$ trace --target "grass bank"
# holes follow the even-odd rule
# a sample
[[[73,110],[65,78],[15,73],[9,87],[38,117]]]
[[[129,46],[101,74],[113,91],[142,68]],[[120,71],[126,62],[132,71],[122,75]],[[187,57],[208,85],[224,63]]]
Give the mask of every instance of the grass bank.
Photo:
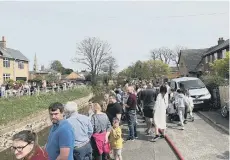
[[[65,103],[65,102],[81,98],[88,95],[92,91],[88,88],[84,87],[85,88],[79,88],[55,93],[55,94],[50,93],[44,94],[37,96],[24,96],[19,98],[1,99],[0,100],[0,111],[1,115],[0,120],[0,125],[6,124],[11,121],[16,120],[20,120],[25,117],[30,115],[40,110],[47,109],[50,104],[54,102],[58,102]]]

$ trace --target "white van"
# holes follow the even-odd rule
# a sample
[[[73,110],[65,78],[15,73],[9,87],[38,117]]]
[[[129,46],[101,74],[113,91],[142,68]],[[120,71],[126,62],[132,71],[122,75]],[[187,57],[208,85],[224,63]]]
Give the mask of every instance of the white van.
[[[189,90],[189,91],[190,94],[193,99],[194,104],[194,108],[201,108],[206,109],[210,108],[211,95],[210,93],[203,82],[198,78],[194,77],[183,77],[179,78],[173,79],[170,81],[170,85],[171,89],[178,90],[176,89]]]

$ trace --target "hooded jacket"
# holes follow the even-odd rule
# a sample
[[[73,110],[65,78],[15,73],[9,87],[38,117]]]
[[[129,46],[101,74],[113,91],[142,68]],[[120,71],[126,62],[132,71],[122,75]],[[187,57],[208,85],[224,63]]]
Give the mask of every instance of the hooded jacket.
[[[178,93],[175,99],[175,103],[176,107],[183,108],[184,108],[189,105],[187,100],[186,99],[185,95],[181,93],[179,95]]]

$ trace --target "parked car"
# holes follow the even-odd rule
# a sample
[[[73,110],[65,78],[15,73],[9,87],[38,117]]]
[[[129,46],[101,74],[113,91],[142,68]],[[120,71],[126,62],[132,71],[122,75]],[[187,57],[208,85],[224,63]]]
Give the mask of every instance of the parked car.
[[[211,95],[210,93],[203,82],[198,78],[194,77],[183,77],[179,78],[176,78],[171,80],[170,83],[170,87],[175,90],[180,89],[184,90],[188,90],[192,98],[193,98],[194,106],[195,109],[209,109],[211,105],[210,106],[211,99]]]

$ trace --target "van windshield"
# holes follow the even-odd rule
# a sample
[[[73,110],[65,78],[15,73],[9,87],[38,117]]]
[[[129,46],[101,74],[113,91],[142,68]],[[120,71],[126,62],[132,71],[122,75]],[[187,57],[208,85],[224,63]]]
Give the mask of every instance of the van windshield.
[[[198,80],[193,80],[183,81],[179,82],[179,87],[182,89],[194,89],[205,88],[205,86],[203,82],[201,80],[197,79]]]

